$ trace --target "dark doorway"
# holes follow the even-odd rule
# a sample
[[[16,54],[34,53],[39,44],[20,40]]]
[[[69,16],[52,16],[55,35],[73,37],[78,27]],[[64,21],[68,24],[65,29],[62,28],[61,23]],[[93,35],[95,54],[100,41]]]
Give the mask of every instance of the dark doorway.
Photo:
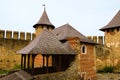
[[[56,71],[57,72],[64,71],[69,67],[71,62],[74,61],[75,57],[75,55],[53,55],[52,59],[53,61],[52,60],[53,64],[52,64]]]

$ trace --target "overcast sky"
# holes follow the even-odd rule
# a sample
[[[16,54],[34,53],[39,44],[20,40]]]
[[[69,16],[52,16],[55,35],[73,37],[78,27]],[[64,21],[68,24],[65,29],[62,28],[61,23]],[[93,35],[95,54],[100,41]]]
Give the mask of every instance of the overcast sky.
[[[42,4],[46,4],[46,10],[50,20],[56,27],[58,27],[67,23],[68,23],[71,25],[80,32],[86,36],[91,35],[103,35],[103,32],[99,31],[99,29],[107,24],[115,15],[119,10],[120,8],[120,0],[0,0],[0,31],[1,29],[4,30],[21,31],[30,32],[34,32],[34,30],[33,25],[38,21],[41,16],[43,12],[44,6],[43,8]]]

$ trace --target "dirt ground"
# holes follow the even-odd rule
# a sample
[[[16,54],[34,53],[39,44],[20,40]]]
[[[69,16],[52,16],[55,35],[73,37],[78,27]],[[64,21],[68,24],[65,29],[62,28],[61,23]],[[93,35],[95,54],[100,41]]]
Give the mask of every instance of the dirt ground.
[[[110,73],[104,73],[100,74],[97,74],[97,80],[120,80],[120,74]]]

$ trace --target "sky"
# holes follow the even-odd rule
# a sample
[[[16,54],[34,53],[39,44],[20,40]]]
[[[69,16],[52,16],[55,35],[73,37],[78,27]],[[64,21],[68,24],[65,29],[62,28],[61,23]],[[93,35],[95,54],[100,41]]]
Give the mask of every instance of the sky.
[[[42,5],[45,4],[46,6],[46,11],[48,15],[51,22],[56,28],[65,24],[68,23],[84,35],[87,36],[101,36],[105,34],[101,31],[99,29],[108,24],[108,23],[115,15],[120,9],[120,0],[0,0],[0,30],[10,30],[15,31],[30,32],[34,33],[35,32],[35,28],[34,30],[33,26],[36,22],[37,23],[41,16],[43,12],[44,8]]]

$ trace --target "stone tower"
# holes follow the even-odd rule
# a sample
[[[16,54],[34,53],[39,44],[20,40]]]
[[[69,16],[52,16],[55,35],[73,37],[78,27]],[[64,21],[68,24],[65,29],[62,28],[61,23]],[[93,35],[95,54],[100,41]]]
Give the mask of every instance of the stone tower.
[[[50,21],[46,12],[45,6],[44,9],[43,13],[38,22],[34,25],[33,26],[35,29],[35,33],[36,37],[39,33],[41,33],[42,30],[43,32],[43,29],[53,30],[55,27],[54,26]]]
[[[110,59],[113,61],[116,61],[111,63],[113,63],[117,64],[118,60],[118,58],[120,61],[119,56],[120,58],[120,53],[119,55],[120,51],[120,9],[118,12],[108,24],[102,28],[100,30],[104,32],[105,34],[105,45],[110,49],[110,53],[113,54],[112,57],[113,59],[114,57],[114,60]]]

